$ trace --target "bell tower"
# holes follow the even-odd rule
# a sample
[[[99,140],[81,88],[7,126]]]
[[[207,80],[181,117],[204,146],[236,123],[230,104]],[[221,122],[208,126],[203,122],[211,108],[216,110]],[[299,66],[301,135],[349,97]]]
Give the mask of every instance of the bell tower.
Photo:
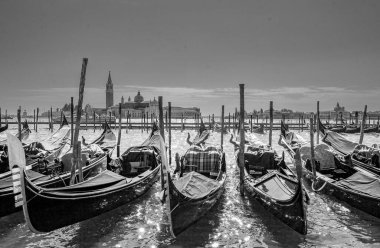
[[[113,95],[114,97],[113,90],[113,85],[110,73],[110,71],[109,70],[108,82],[107,80],[106,89],[106,107],[107,109],[112,106],[114,105],[113,100]]]

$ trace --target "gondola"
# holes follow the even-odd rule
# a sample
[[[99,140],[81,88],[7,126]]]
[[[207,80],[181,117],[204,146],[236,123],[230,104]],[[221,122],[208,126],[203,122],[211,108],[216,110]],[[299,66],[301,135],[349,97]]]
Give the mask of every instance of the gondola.
[[[266,209],[281,221],[299,233],[304,235],[307,234],[307,214],[306,205],[309,200],[302,184],[302,168],[297,168],[300,172],[298,178],[284,162],[284,153],[281,158],[273,149],[265,145],[249,144],[246,146],[244,153],[244,189],[249,198],[258,202]],[[239,145],[235,142],[231,142],[235,145],[237,163],[239,164]]]
[[[346,132],[346,126],[336,126],[332,127],[328,130],[333,131],[338,133],[342,133]]]
[[[380,178],[372,173],[357,167],[353,166],[348,163],[344,163],[336,157],[336,156],[326,144],[320,144],[315,147],[316,174],[316,178],[313,177],[312,167],[310,161],[310,147],[298,145],[298,146],[293,145],[293,147],[280,135],[279,144],[283,146],[290,156],[294,159],[297,149],[300,151],[302,163],[305,169],[304,177],[309,184],[310,182],[313,191],[331,195],[340,200],[345,202],[354,207],[376,217],[380,218],[380,212],[379,208],[380,202]]]
[[[29,138],[29,133],[30,135],[31,131],[29,128],[27,120],[26,119],[23,123],[21,131],[21,141],[25,144],[28,138]],[[6,146],[7,141],[6,139],[2,139],[1,141],[0,139],[0,147],[5,145]],[[19,136],[18,132],[16,135],[17,139]]]
[[[5,177],[10,175],[8,162],[7,147],[7,141],[8,140],[4,139],[0,141],[0,180]],[[28,139],[30,131],[27,121],[25,120],[24,124],[23,122],[23,127],[21,131],[21,140],[23,143]],[[32,163],[35,161],[28,161],[28,163]],[[16,134],[17,139],[19,135],[20,134]],[[27,147],[27,145],[24,146]]]
[[[27,170],[26,173],[30,180],[38,186],[41,186],[51,188],[69,185],[70,181],[71,160],[70,147],[67,143],[62,143],[54,150],[49,152],[45,157],[41,158],[37,156],[33,163],[27,163],[27,165],[33,169]],[[112,152],[113,148],[101,148],[98,144],[94,144],[94,146],[83,146],[82,151],[83,154],[90,154],[92,157],[85,160],[83,167],[83,175],[85,179],[106,169],[108,160],[110,160],[109,155]],[[14,202],[14,197],[17,195],[13,193],[11,172],[9,171],[4,173],[0,179],[0,217],[5,216],[11,213],[21,210],[21,207],[15,207]]]
[[[24,214],[29,227],[34,233],[47,232],[85,220],[102,214],[132,201],[147,192],[158,178],[161,165],[161,156],[166,156],[160,152],[165,150],[165,146],[163,140],[156,128],[153,128],[147,140],[143,142],[140,146],[132,147],[122,154],[120,159],[120,163],[116,162],[109,168],[112,170],[106,170],[95,176],[83,182],[69,186],[58,188],[48,188],[38,185],[23,173],[21,182],[22,194],[24,199],[23,204]]]
[[[167,213],[169,217],[171,236],[176,237],[209,211],[216,203],[223,193],[226,180],[226,171],[225,154],[219,147],[213,146],[203,146],[204,140],[200,143],[194,142],[182,157],[176,154],[176,169],[174,173],[177,173],[175,178],[168,174],[165,186],[166,190],[166,195]],[[197,136],[201,136],[205,130],[201,128]]]
[[[68,141],[70,128],[65,118],[64,119],[60,127],[57,131],[47,138],[41,141],[31,142],[30,144],[24,145],[25,152],[27,165],[31,166],[32,168],[36,167],[38,160],[42,160],[53,161],[59,154],[62,151],[64,144]],[[0,179],[6,178],[11,175],[9,168],[7,152],[7,143],[0,145],[1,149],[0,162]],[[29,127],[28,127],[27,122],[24,126],[23,131],[28,132]]]
[[[347,126],[345,131],[343,132],[346,133],[359,133],[360,131],[360,127],[356,126]]]
[[[102,148],[113,147],[116,141],[116,137],[115,135],[112,131],[107,121],[106,120],[103,126],[103,131],[101,135],[99,137],[92,141],[88,143],[89,145],[93,144],[97,144],[101,146]],[[82,142],[85,144],[87,144],[84,138],[82,136]]]
[[[220,132],[219,133],[222,131],[221,125],[219,123],[215,123],[213,130],[216,132]],[[228,131],[226,127],[223,128],[223,133],[226,134],[228,133]]]
[[[379,126],[377,125],[374,126],[365,128],[363,132],[366,133],[376,133],[380,131],[379,128]]]
[[[8,124],[7,122],[5,126],[0,126],[0,133],[6,131],[8,128]]]
[[[331,131],[327,131],[324,127],[322,123],[319,123],[319,127],[320,131],[324,136],[322,141],[333,148],[341,157],[348,156],[350,157],[350,161],[353,165],[370,171],[375,174],[380,175],[380,159],[379,154],[380,156],[379,150],[369,147],[365,145],[359,145],[359,143],[349,141],[343,136],[337,133]]]
[[[194,140],[190,141],[190,133],[188,133],[187,142],[190,145],[199,145],[205,142],[205,140],[209,137],[210,133],[210,131],[206,129],[205,125],[204,124],[202,118],[200,124],[199,129],[196,135],[193,139]]]
[[[265,128],[264,129],[264,124],[260,124],[260,126],[258,127],[253,127],[252,130],[253,133],[262,134],[264,134]]]

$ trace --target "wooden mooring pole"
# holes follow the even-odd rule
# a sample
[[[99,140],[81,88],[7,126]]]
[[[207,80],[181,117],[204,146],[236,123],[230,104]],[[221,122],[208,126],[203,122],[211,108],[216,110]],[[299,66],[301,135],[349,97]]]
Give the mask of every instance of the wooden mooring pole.
[[[37,108],[36,119],[36,126],[35,131],[38,132],[38,120],[39,112],[39,108]]]
[[[48,117],[47,115],[48,119],[48,122],[47,120],[48,126],[49,131],[51,128],[50,115],[50,110],[48,110]]]
[[[221,149],[223,152],[223,144],[224,128],[224,105],[222,105],[221,121]]]
[[[272,138],[273,122],[273,101],[270,101],[270,106],[269,110],[270,114],[270,120],[269,135],[269,145],[271,148],[272,144]]]
[[[117,148],[117,156],[119,159],[120,155],[120,149],[121,133],[121,103],[119,103],[119,128],[118,133]]]
[[[74,121],[73,123],[74,117],[74,105],[73,103],[74,99],[75,98],[71,97],[71,146],[75,145],[74,144]]]
[[[159,121],[160,133],[164,141],[165,141],[164,124],[163,107],[163,98],[164,97],[160,96],[158,98],[159,115]]]
[[[33,126],[35,132],[36,130],[36,111],[34,108],[33,113]]]
[[[367,113],[367,105],[365,105],[365,106],[362,118],[360,133],[359,144],[362,144],[363,143],[364,133],[365,121]]]
[[[172,158],[171,145],[171,102],[168,102],[168,135],[169,143],[168,141],[169,145],[169,164],[171,165]]]
[[[93,115],[93,123],[94,133],[96,129],[96,114],[94,110]]]
[[[240,194],[244,196],[244,159],[245,143],[245,139],[244,120],[244,84],[239,84],[240,90],[240,123],[241,121],[240,130],[240,143],[239,158],[240,178]]]
[[[320,113],[320,103],[321,102],[317,101],[317,108],[316,123],[315,122],[316,130],[316,143],[318,146],[319,142],[319,129]]]
[[[253,116],[251,113],[250,118],[250,130],[252,134],[253,131]]]
[[[311,161],[313,176],[315,180],[316,177],[316,170],[315,161],[314,144],[314,134],[313,123],[314,119],[313,116],[309,119],[310,123],[310,141],[311,157]]]
[[[21,107],[20,105],[17,111],[18,128],[18,137],[20,141],[22,141],[21,132]]]
[[[79,95],[77,107],[76,125],[72,145],[73,143],[73,163],[71,169],[71,176],[70,185],[74,184],[75,182],[76,173],[75,172],[78,167],[79,178],[79,182],[83,182],[83,176],[81,158],[81,143],[78,139],[80,127],[82,106],[83,104],[83,99],[85,83],[86,69],[88,60],[87,58],[83,58],[82,65],[80,81],[79,90]],[[72,103],[72,107],[73,109],[73,105]]]
[[[231,116],[229,112],[228,117],[228,129],[230,133],[231,130]]]
[[[51,127],[50,128],[52,133],[53,131],[53,127],[54,129],[53,125],[54,123],[53,119],[53,115],[52,106],[50,109],[50,123]]]

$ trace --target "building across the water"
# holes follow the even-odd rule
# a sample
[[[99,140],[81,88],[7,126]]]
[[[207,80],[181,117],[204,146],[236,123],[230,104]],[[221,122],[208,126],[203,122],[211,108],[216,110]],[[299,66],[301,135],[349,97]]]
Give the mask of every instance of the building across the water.
[[[343,120],[341,119],[346,120],[351,118],[351,113],[348,111],[346,111],[344,106],[340,106],[339,102],[337,102],[337,103],[333,110],[325,111],[320,111],[320,117],[321,119],[334,120],[340,121]]]
[[[138,91],[136,95],[133,99],[129,96],[127,101],[124,100],[124,96],[122,96],[120,101],[121,105],[121,112],[122,118],[126,118],[128,114],[132,118],[142,118],[144,115],[149,118],[158,118],[159,111],[158,108],[158,102],[154,96],[154,100],[145,100],[140,91]],[[85,110],[91,117],[94,112],[99,116],[110,115],[118,117],[119,115],[119,103],[114,102],[114,93],[113,84],[110,71],[109,73],[106,85],[106,108],[94,108],[88,105],[87,104]],[[180,107],[176,107],[172,106],[172,117],[175,118],[181,117],[190,118],[194,118],[195,115],[200,115],[200,109],[196,107],[186,108]],[[164,107],[164,114],[168,111],[168,107]]]

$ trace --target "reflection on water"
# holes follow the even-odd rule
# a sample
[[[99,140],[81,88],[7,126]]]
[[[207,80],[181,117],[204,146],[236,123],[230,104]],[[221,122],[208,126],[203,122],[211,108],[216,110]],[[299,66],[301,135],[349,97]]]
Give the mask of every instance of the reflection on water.
[[[252,201],[241,197],[237,189],[238,181],[238,173],[235,161],[233,147],[228,141],[230,136],[225,134],[224,148],[226,156],[228,175],[225,191],[217,205],[203,218],[175,239],[171,239],[167,217],[159,199],[160,186],[157,182],[149,192],[131,204],[126,205],[97,217],[45,234],[35,234],[30,231],[24,221],[22,212],[13,214],[0,219],[0,247],[164,247],[168,246],[181,247],[295,247],[327,246],[348,247],[369,247],[380,246],[380,220],[353,208],[346,204],[326,195],[316,194],[305,184],[311,199],[311,204],[308,208],[308,235],[303,236],[295,232],[269,214],[264,208]],[[131,146],[140,144],[148,135],[147,131],[135,130],[122,130],[121,152]],[[182,132],[175,130],[172,134],[172,162],[176,152],[183,153],[188,147],[186,142],[187,132]],[[102,131],[90,129],[79,132],[89,141],[96,138]],[[48,136],[50,132],[43,126],[38,133],[33,133],[29,136],[32,141]],[[365,134],[364,144],[380,143],[379,134]],[[282,149],[276,143],[279,132],[274,130],[273,139],[274,147],[281,155]],[[220,133],[211,136],[208,142],[214,144],[220,144]],[[358,141],[359,135],[351,134],[346,137],[353,141]],[[267,142],[268,134],[256,136],[263,142]],[[309,132],[300,133],[305,139],[309,141]],[[8,132],[15,133],[16,129],[12,129]],[[191,135],[195,135],[195,131],[189,131]],[[1,134],[0,139],[6,136]],[[286,161],[291,162],[288,157]],[[172,170],[175,165],[173,161]]]

